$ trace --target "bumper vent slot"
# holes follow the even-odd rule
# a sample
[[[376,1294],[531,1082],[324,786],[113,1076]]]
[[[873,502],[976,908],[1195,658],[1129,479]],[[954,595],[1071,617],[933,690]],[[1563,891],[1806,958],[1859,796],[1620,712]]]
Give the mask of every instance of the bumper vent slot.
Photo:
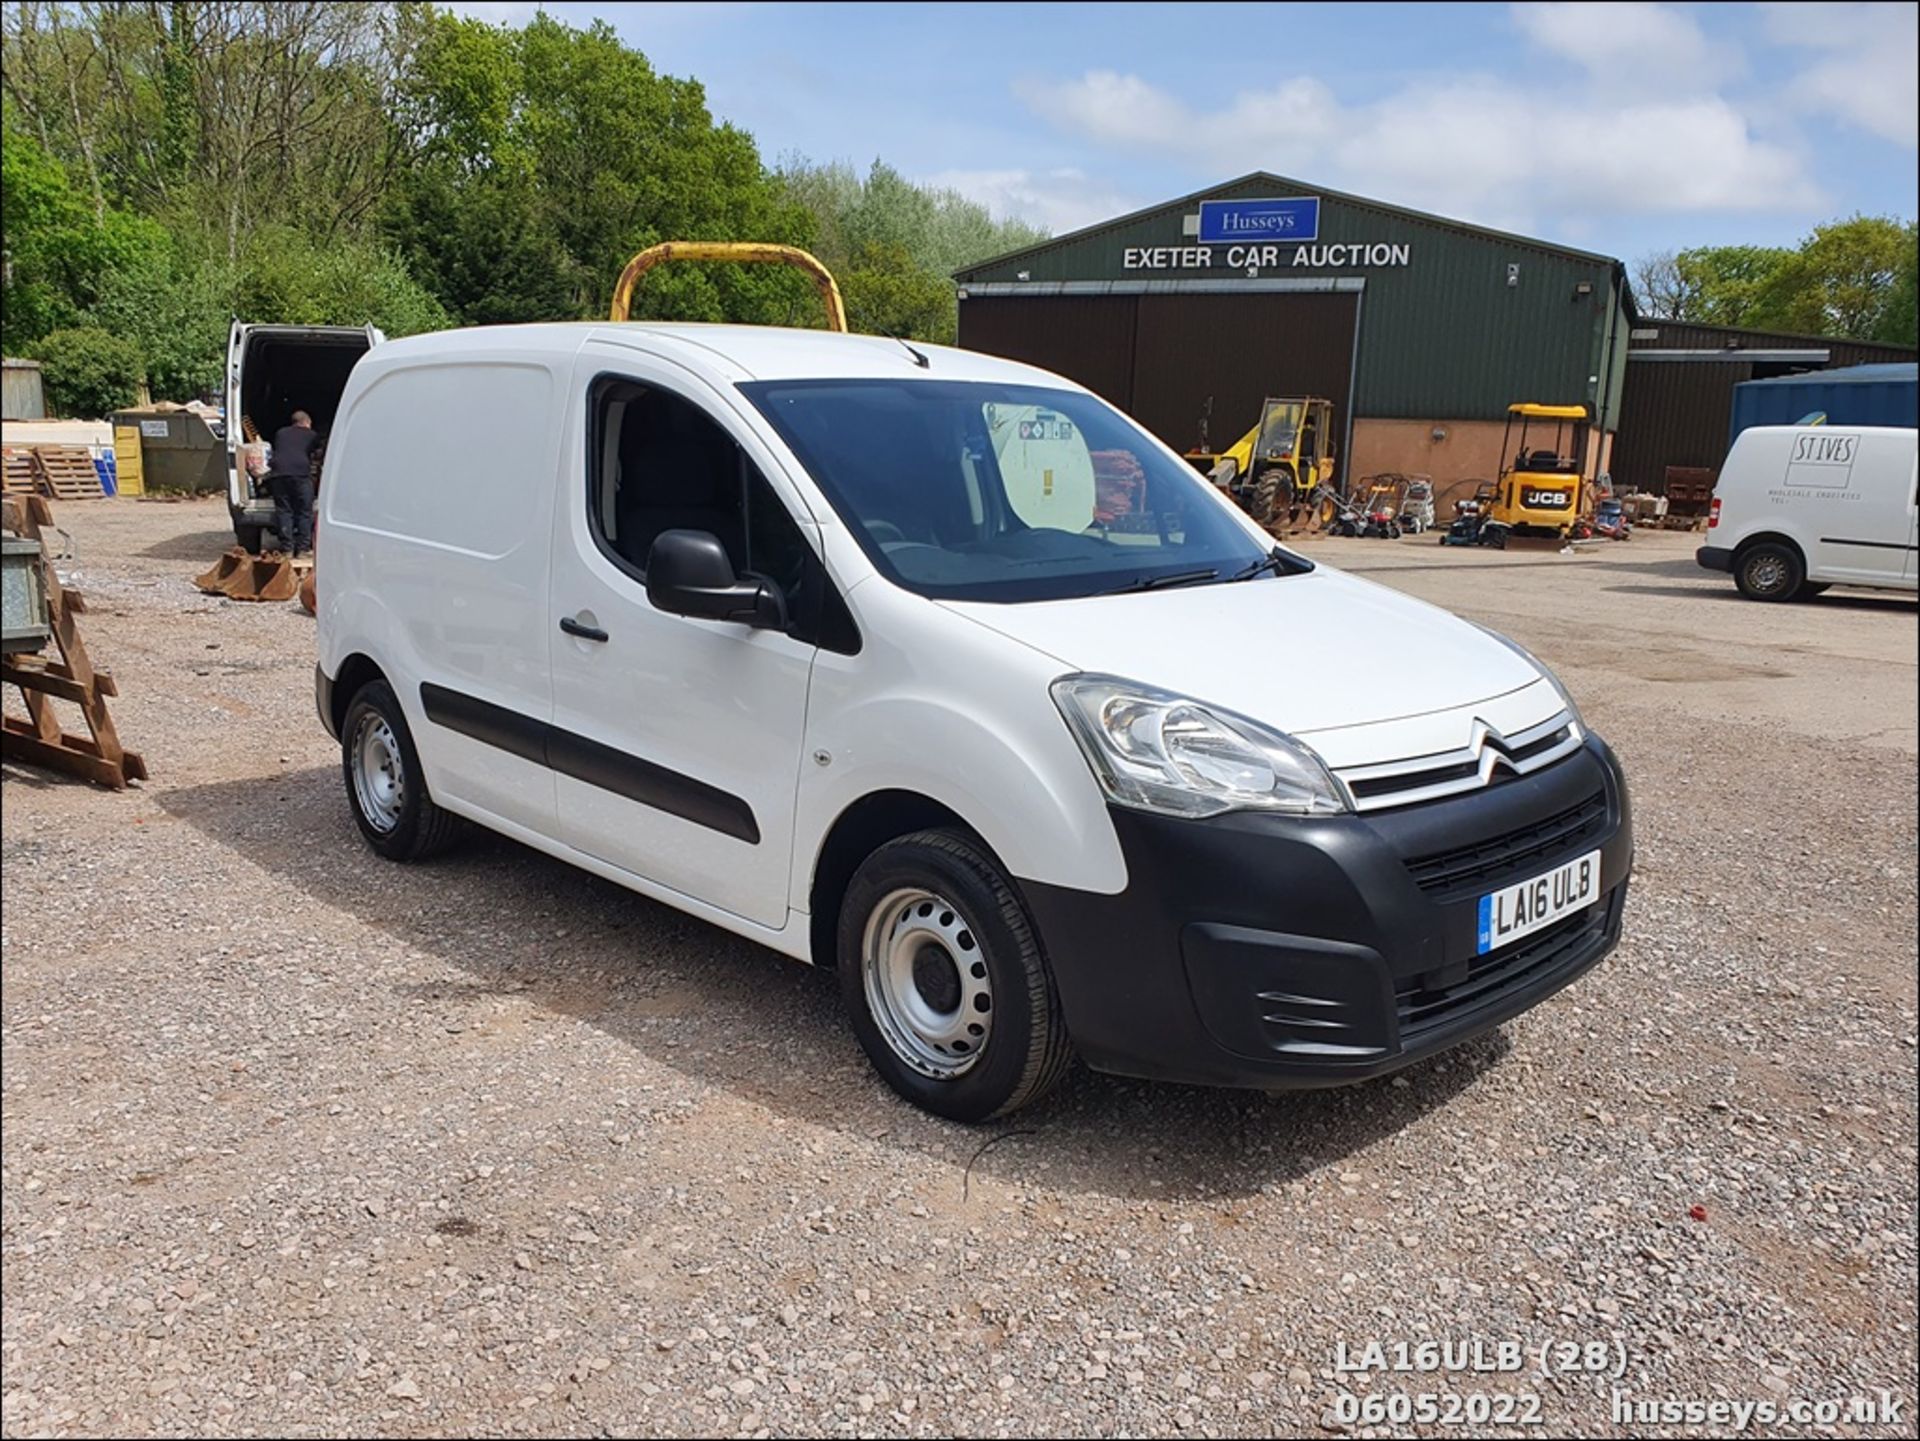
[[[1483,891],[1509,880],[1516,879],[1604,832],[1608,821],[1608,804],[1604,790],[1597,790],[1584,801],[1534,823],[1474,845],[1465,846],[1407,861],[1407,868],[1421,891],[1438,898]]]

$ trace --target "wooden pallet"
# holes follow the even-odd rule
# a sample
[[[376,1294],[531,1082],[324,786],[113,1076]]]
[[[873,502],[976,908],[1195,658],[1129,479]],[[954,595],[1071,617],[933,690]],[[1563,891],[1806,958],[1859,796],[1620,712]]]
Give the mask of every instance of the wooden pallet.
[[[0,454],[4,460],[4,494],[35,494],[38,486],[37,472],[30,449],[7,448]]]
[[[21,690],[29,717],[0,716],[0,756],[75,774],[112,789],[123,789],[130,780],[146,780],[148,772],[141,756],[122,747],[105,701],[118,693],[110,673],[94,670],[73,618],[85,609],[81,595],[62,588],[55,567],[43,554],[40,564],[58,662],[43,655],[7,655],[0,658],[0,682],[13,684]],[[6,528],[28,538],[41,539],[42,526],[52,529],[51,507],[43,496],[8,496],[0,506]],[[65,732],[51,705],[56,698],[78,706],[89,731],[85,736]]]
[[[43,492],[57,499],[81,499],[102,498],[104,494],[98,474],[86,446],[42,445],[31,448],[38,481]]]

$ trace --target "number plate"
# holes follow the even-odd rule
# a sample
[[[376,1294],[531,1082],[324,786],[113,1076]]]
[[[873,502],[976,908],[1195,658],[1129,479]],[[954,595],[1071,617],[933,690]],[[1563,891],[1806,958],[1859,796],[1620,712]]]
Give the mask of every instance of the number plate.
[[[1483,896],[1479,902],[1477,953],[1484,954],[1512,942],[1592,903],[1601,893],[1601,852],[1596,849],[1548,872]]]

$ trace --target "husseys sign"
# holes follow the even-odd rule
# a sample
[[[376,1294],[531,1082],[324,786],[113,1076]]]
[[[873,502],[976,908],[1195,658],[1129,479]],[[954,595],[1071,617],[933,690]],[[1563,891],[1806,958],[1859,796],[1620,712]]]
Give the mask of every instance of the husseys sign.
[[[1204,270],[1222,267],[1253,272],[1272,268],[1316,270],[1409,265],[1411,246],[1405,243],[1318,243],[1320,203],[1318,196],[1202,201],[1196,224],[1190,231],[1200,242],[1173,246],[1125,247],[1122,257],[1123,270]]]

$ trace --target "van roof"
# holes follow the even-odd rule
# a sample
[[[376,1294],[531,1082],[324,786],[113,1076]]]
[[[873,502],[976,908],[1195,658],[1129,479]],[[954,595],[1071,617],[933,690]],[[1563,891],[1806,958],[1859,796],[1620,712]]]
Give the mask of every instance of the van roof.
[[[1072,382],[1033,367],[971,351],[919,342],[798,328],[721,324],[588,321],[476,327],[436,332],[390,341],[373,352],[384,363],[478,356],[504,349],[576,353],[592,342],[627,347],[682,362],[698,370],[722,372],[729,380],[839,378],[990,380],[1080,389]],[[916,351],[930,362],[924,369],[914,357]]]

